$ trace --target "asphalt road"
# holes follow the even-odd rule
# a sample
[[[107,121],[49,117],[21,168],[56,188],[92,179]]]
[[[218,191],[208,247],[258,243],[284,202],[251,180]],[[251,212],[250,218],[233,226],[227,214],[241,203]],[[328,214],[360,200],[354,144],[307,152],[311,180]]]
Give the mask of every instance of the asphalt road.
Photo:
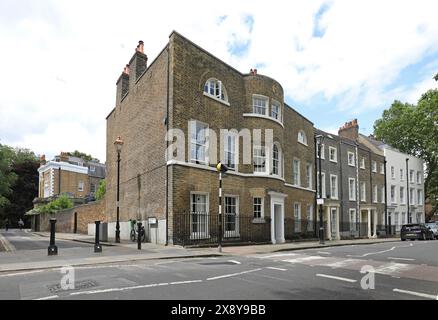
[[[382,299],[400,300],[411,299],[436,299],[438,292],[438,241],[426,241],[404,242],[403,241],[370,245],[357,245],[247,256],[232,256],[216,258],[200,258],[165,260],[151,260],[109,265],[96,265],[73,268],[75,288],[61,288],[62,279],[67,275],[59,269],[37,270],[19,273],[0,273],[0,299],[141,299],[214,300],[297,299],[347,299],[367,300]],[[374,275],[374,287],[370,286]],[[367,270],[373,268],[371,274]]]
[[[30,250],[47,249],[49,245],[49,237],[43,237],[29,233],[24,230],[14,229],[10,229],[6,231],[2,228],[0,235],[6,239],[9,246],[12,250]],[[56,244],[60,249],[65,248],[85,247],[88,245],[83,243],[77,242],[60,240],[56,240]],[[4,251],[6,249],[0,244],[0,251]]]

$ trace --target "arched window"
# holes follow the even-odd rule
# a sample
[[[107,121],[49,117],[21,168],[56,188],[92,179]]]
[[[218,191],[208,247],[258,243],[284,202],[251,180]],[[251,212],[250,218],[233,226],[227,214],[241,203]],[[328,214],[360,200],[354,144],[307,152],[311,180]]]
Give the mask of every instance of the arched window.
[[[301,144],[307,145],[307,138],[304,131],[302,130],[301,129],[298,133],[298,142],[303,143]]]
[[[204,88],[204,92],[208,95],[220,100],[228,102],[228,98],[226,90],[221,81],[213,78],[210,78],[205,84]]]
[[[281,176],[282,163],[281,162],[282,157],[281,153],[281,149],[278,143],[274,143],[273,147],[272,156],[272,174],[274,175]]]

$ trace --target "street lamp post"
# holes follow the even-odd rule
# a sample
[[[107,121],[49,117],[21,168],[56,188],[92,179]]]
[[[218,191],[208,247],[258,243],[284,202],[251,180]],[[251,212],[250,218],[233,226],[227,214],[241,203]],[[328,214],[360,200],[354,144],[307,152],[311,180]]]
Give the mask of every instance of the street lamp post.
[[[323,214],[323,205],[322,184],[322,175],[321,158],[322,144],[324,137],[323,135],[318,135],[315,137],[317,144],[318,148],[318,152],[319,160],[318,158],[319,172],[319,200],[318,198],[319,204],[319,234],[320,244],[324,244],[324,235]]]
[[[410,199],[409,180],[409,162],[409,158],[406,158],[406,189],[407,207],[407,223],[412,223],[412,222],[410,214]]]
[[[120,220],[119,213],[119,199],[120,179],[120,155],[123,144],[124,143],[120,136],[119,136],[114,143],[117,153],[117,188],[116,209],[117,219],[116,223],[115,240],[116,243],[120,243],[120,225],[119,218]]]

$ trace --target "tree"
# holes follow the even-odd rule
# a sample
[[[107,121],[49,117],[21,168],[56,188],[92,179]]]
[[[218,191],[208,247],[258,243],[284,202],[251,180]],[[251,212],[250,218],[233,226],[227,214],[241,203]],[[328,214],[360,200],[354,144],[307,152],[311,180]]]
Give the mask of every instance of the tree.
[[[379,139],[403,152],[422,158],[426,165],[425,194],[434,208],[433,210],[438,210],[438,104],[438,89],[432,89],[423,94],[416,105],[394,101],[390,108],[384,111],[381,119],[377,120],[374,125],[374,135]],[[434,77],[438,79],[438,74]]]
[[[6,201],[0,209],[0,216],[9,218],[13,224],[21,218],[24,218],[24,213],[33,207],[33,199],[38,195],[38,173],[39,161],[35,154],[31,151],[26,149],[14,149],[7,147],[9,155],[7,161],[8,165],[9,175],[13,177],[9,185],[9,191],[6,196]],[[0,175],[4,174],[5,170],[0,169]]]
[[[16,174],[12,170],[12,162],[14,158],[14,151],[11,147],[4,145],[0,145],[0,210],[10,203],[8,197],[12,191],[12,186],[16,179]]]
[[[94,158],[89,154],[84,153],[77,150],[73,151],[75,152],[68,152],[69,155],[72,156],[80,158],[84,160],[89,161],[95,160],[99,161],[98,159]]]
[[[99,182],[99,186],[96,192],[96,200],[102,200],[106,192],[106,183],[105,179],[104,179]]]

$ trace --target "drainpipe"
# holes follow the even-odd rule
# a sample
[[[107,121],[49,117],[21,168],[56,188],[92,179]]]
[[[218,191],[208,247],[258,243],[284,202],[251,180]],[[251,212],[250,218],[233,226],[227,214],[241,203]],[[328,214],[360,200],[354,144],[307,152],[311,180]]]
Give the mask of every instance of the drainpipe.
[[[406,186],[407,204],[407,215],[408,223],[411,223],[412,221],[410,215],[410,197],[409,180],[409,165],[408,167],[409,158],[406,158]]]
[[[170,69],[169,71],[170,61],[170,57],[169,46],[167,46],[167,52],[168,56],[167,61],[167,91],[166,122],[166,133],[168,132],[169,128],[169,85],[170,81],[169,77]],[[168,204],[169,194],[168,190],[169,186],[168,180],[169,176],[169,167],[166,162],[166,216],[166,237],[165,244],[167,247],[169,238],[168,229],[169,209]],[[169,145],[169,143],[166,138],[166,152]]]
[[[357,143],[355,144],[356,164],[356,211],[356,224],[358,228],[359,238],[360,236],[360,222],[361,218],[360,205],[360,195],[359,184],[360,186],[359,179],[359,163],[358,150]]]
[[[385,227],[386,233],[388,236],[388,221],[387,204],[387,166],[386,168],[387,162],[386,158],[385,156],[384,163],[384,182],[385,180],[384,184],[385,202]]]
[[[369,179],[370,183],[370,202],[369,204],[371,208],[373,201],[372,197],[373,195],[372,177],[372,163],[371,154],[371,150],[368,150],[369,154],[370,170],[370,175]],[[369,225],[371,225],[372,232],[374,230],[373,226],[375,222],[374,219],[374,212],[371,216],[370,214],[370,221],[371,219],[373,223]],[[376,170],[377,168],[377,163],[376,165]],[[375,234],[371,235],[374,236],[374,235]]]
[[[343,208],[343,203],[344,199],[343,194],[343,184],[342,165],[342,160],[341,143],[339,143],[339,159],[338,164],[339,162],[340,182],[340,198],[338,194],[338,198],[340,199],[340,213],[339,211],[340,217],[340,221],[338,221],[338,225],[339,237],[341,231],[339,227],[342,226],[343,228],[343,213],[344,215]]]
[[[318,172],[317,163],[318,159],[317,161],[318,152],[317,149],[316,134],[314,134],[314,138],[315,154],[314,170],[315,184],[315,188],[314,207],[314,213],[313,211],[314,217],[313,221],[314,227],[314,235],[316,238],[317,234],[317,199],[316,201],[318,192],[317,190],[318,186],[317,183],[318,179],[317,176]]]
[[[58,194],[60,197],[61,193],[61,166],[59,166],[58,175]]]

